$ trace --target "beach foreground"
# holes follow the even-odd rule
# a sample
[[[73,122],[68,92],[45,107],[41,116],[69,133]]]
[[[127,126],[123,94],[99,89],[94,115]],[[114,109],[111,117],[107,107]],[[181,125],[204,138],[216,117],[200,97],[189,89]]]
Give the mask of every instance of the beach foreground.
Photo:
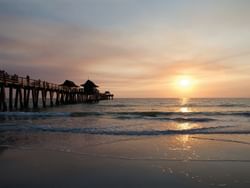
[[[117,100],[112,104],[117,107],[111,107],[109,102],[92,105],[93,113],[89,112],[83,116],[82,112],[86,106],[75,105],[63,107],[63,109],[55,108],[50,111],[35,112],[22,113],[1,114],[0,141],[1,145],[0,162],[0,187],[250,187],[250,154],[249,150],[250,142],[247,125],[249,117],[240,117],[241,121],[238,121],[239,116],[232,115],[220,115],[209,117],[218,120],[205,121],[208,117],[198,116],[204,118],[203,122],[199,122],[188,112],[180,112],[185,120],[173,116],[180,116],[179,112],[166,118],[173,120],[164,120],[154,113],[165,112],[164,117],[170,109],[162,110],[163,104],[157,107],[156,111],[150,115],[141,117],[128,117],[128,110],[132,111],[134,107],[130,106],[122,107],[122,101]],[[146,114],[147,110],[138,104],[135,114],[142,111]],[[112,109],[118,113],[120,117],[107,116],[107,112],[111,113]],[[208,107],[201,112],[216,111],[214,106]],[[242,113],[242,107],[237,106],[234,110]],[[66,116],[73,108],[75,113]],[[203,107],[192,108],[197,111],[205,106],[203,102]],[[183,108],[191,108],[190,102]],[[243,107],[246,112],[248,107]],[[98,112],[95,108],[102,109]]]
[[[249,145],[245,145],[237,143],[222,143],[217,141],[203,140],[203,138],[213,138],[220,137],[220,135],[212,136],[202,136],[196,135],[198,139],[185,136],[164,136],[157,138],[146,137],[129,139],[124,137],[108,138],[90,135],[86,136],[80,135],[69,136],[61,135],[56,136],[52,134],[50,135],[26,135],[19,140],[21,146],[13,147],[2,147],[2,152],[0,158],[1,187],[164,187],[168,186],[177,187],[249,187],[250,183],[250,162]],[[78,145],[76,148],[68,147],[63,144],[65,142],[71,142],[71,144]],[[56,142],[62,143],[61,147],[55,149]],[[245,140],[250,138],[244,136],[237,138],[240,140]],[[19,137],[11,137],[15,139]]]

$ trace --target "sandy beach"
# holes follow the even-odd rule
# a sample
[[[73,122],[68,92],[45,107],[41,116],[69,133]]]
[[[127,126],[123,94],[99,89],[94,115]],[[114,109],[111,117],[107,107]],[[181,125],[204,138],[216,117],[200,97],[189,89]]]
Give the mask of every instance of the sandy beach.
[[[186,187],[248,187],[250,183],[249,179],[250,159],[249,147],[250,143],[248,135],[230,136],[232,135],[174,135],[154,137],[150,136],[133,137],[133,136],[113,136],[55,133],[27,133],[18,134],[14,133],[4,134],[1,133],[0,176],[1,187]]]

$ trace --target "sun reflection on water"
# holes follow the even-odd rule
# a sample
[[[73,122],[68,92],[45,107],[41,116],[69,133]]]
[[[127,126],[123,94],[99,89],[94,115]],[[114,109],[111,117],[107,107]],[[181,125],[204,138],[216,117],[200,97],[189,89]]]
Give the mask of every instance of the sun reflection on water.
[[[198,124],[186,122],[184,123],[178,123],[176,126],[177,130],[188,130],[200,127]],[[177,138],[181,143],[186,144],[189,140],[190,142],[190,135],[186,134],[188,135],[179,135]]]
[[[188,142],[189,140],[189,135],[182,135],[178,137],[178,140],[182,142],[184,144]]]
[[[188,103],[190,99],[186,98],[179,99],[182,101],[180,101],[180,105],[179,112],[185,113],[192,112],[192,109],[188,107],[187,106]]]
[[[185,113],[191,112],[191,109],[187,107],[181,107],[180,110],[180,112]]]
[[[189,101],[189,98],[183,98],[179,99],[182,100],[180,102],[181,106],[182,106],[186,105]]]
[[[177,124],[177,129],[180,130],[186,130],[191,128],[193,127],[189,125],[191,124],[187,122],[183,123],[181,123]]]

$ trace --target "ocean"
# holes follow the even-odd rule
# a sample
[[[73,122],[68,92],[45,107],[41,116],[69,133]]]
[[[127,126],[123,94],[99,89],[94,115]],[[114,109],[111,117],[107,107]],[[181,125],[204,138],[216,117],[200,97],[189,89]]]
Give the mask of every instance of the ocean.
[[[184,99],[117,99],[110,101],[102,101],[96,104],[83,104],[67,105],[50,108],[42,108],[38,110],[29,110],[25,112],[0,112],[0,187],[169,187],[250,187],[250,99]]]

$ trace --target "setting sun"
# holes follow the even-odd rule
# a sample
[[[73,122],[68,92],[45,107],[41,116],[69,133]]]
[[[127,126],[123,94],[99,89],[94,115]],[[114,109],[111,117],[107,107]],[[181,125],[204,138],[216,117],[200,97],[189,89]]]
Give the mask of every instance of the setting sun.
[[[178,78],[177,78],[176,82],[176,86],[179,90],[183,91],[186,90],[184,91],[191,90],[193,87],[194,83],[194,79],[190,76],[182,76]]]
[[[189,75],[179,75],[174,78],[172,84],[173,82],[173,89],[175,89],[176,95],[178,95],[180,97],[192,97],[192,96],[197,88],[196,89],[197,84],[197,81],[193,76]]]
[[[191,83],[189,79],[182,79],[182,81],[181,79],[179,83],[180,85],[180,86],[185,88],[190,86]]]

